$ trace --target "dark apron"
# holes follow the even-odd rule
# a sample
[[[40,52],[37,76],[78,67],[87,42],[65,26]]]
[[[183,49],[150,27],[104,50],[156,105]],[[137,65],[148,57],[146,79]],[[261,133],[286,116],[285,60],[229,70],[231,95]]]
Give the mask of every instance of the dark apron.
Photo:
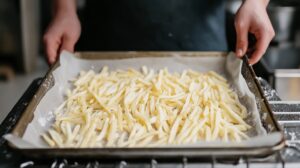
[[[82,20],[82,33],[79,45],[79,50],[99,51],[100,50],[155,50],[159,51],[168,50],[180,50],[211,51],[227,51],[227,46],[225,32],[225,1],[219,0],[88,0],[86,12]]]

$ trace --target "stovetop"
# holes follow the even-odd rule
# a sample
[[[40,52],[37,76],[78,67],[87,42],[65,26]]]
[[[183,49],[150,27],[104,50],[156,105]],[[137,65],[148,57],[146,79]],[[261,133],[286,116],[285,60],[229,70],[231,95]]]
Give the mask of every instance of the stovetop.
[[[265,95],[269,101],[273,111],[279,122],[282,126],[286,137],[287,143],[286,148],[273,155],[261,158],[257,158],[242,156],[237,159],[228,159],[212,157],[202,158],[186,158],[186,157],[169,160],[162,160],[159,158],[154,158],[150,160],[118,160],[114,159],[108,160],[103,160],[99,159],[95,160],[91,159],[87,160],[77,159],[70,159],[60,158],[44,160],[34,160],[27,158],[25,158],[16,151],[12,151],[7,145],[6,141],[1,137],[10,131],[19,119],[22,112],[27,107],[28,103],[27,101],[33,97],[37,89],[41,83],[42,79],[40,78],[34,80],[6,118],[0,125],[0,168],[11,167],[49,167],[53,168],[74,167],[86,168],[111,167],[127,168],[132,167],[137,168],[141,167],[152,168],[163,168],[184,167],[182,168],[191,167],[224,168],[228,167],[247,168],[253,167],[270,168],[300,168],[300,102],[291,102],[281,101],[275,90],[272,89],[266,81],[261,78],[258,78],[263,88]]]

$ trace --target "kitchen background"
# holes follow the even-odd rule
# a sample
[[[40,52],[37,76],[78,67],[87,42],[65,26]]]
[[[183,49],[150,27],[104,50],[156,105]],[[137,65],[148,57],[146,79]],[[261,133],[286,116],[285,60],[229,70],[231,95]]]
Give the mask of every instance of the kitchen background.
[[[0,123],[21,96],[31,82],[37,77],[41,77],[46,73],[48,66],[45,60],[41,38],[51,18],[51,0],[9,0],[0,0]],[[262,60],[258,64],[254,66],[256,73],[267,80],[278,92],[280,97],[284,100],[300,101],[300,20],[299,16],[300,12],[300,2],[296,0],[274,0],[269,3],[268,12],[276,33],[275,37],[271,43],[269,48]],[[234,14],[240,5],[242,0],[227,0],[227,10],[226,14],[227,20],[227,37],[230,49],[234,49],[235,39],[235,32],[233,26]],[[85,0],[78,0],[78,12],[80,17],[85,8]]]

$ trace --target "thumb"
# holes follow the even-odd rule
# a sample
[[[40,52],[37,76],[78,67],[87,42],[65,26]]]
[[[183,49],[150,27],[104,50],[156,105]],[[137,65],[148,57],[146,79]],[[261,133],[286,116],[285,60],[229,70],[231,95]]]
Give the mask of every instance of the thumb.
[[[60,44],[60,40],[56,39],[54,35],[52,35],[46,34],[43,38],[44,43],[45,47],[46,54],[47,56],[47,60],[49,64],[53,64],[57,58],[57,54],[59,49]]]
[[[236,32],[236,54],[238,57],[242,57],[246,52],[248,47],[248,27],[240,23],[236,23],[238,24],[235,24]]]

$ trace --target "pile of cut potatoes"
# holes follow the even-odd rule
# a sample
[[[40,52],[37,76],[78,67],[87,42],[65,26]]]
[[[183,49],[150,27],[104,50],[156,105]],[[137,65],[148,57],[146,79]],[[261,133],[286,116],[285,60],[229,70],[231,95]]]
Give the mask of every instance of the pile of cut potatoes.
[[[212,141],[216,140],[227,141],[234,141],[238,142],[248,138],[245,132],[251,128],[244,120],[247,116],[247,110],[239,101],[237,94],[230,87],[226,80],[220,75],[213,71],[205,72],[199,72],[192,70],[185,70],[180,73],[170,73],[167,68],[155,71],[144,66],[139,70],[130,68],[125,70],[117,70],[109,71],[108,67],[103,67],[101,72],[97,73],[92,70],[86,71],[82,71],[74,81],[72,81],[73,89],[66,91],[66,100],[55,110],[55,122],[42,137],[51,147],[70,147],[75,148],[98,147],[152,147],[169,145],[188,144],[204,141]]]

